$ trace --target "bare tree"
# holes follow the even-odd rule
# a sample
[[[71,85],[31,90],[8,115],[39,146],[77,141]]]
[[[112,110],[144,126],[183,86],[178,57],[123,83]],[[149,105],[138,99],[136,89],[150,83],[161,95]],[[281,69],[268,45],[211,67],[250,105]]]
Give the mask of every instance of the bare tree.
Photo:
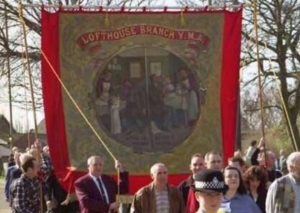
[[[30,108],[31,104],[30,90],[28,81],[26,65],[24,39],[24,35],[21,24],[20,13],[19,0],[1,0],[0,5],[0,76],[6,87],[8,71],[6,64],[8,59],[10,60],[10,72],[12,81],[11,88],[12,88],[13,102],[22,108],[25,108],[25,101]],[[28,51],[28,55],[33,77],[34,95],[36,98],[36,106],[39,110],[43,107],[41,86],[40,58],[41,60],[40,48],[41,42],[41,16],[40,7],[33,7],[27,6],[34,3],[37,4],[69,6],[113,6],[117,7],[126,6],[146,6],[154,4],[155,0],[84,0],[38,0],[34,1],[30,0],[22,0],[24,7],[22,8],[24,23],[25,21],[27,27]],[[8,34],[7,36],[6,29],[8,29]]]
[[[261,126],[261,121],[260,112],[261,112],[259,100],[258,91],[256,90],[253,92],[251,88],[247,88],[242,91],[241,96],[243,96],[241,104],[241,107],[243,122],[246,122],[246,126],[253,130],[259,130]],[[280,103],[280,97],[276,88],[271,85],[264,89],[265,93],[264,94],[263,104],[264,108],[264,120],[265,128],[269,129],[279,125],[283,122],[283,110]]]
[[[290,119],[291,126],[289,133],[294,149],[299,149],[300,145],[300,141],[299,128],[297,124],[300,108],[300,48],[300,4],[298,0],[245,0],[243,24],[242,59],[243,67],[254,67],[258,63],[262,72],[264,95],[264,111],[267,116],[266,128],[271,124],[268,120],[271,112],[273,118],[278,118],[278,122],[286,121]],[[259,110],[258,110],[258,93],[256,89],[256,93],[250,93],[241,97],[244,116],[249,116],[249,120],[254,119],[253,128],[258,128],[257,122]],[[243,96],[247,89],[251,90],[258,88],[257,81],[258,75],[256,74],[242,84]],[[195,1],[187,0],[177,0],[181,5],[192,6],[202,6],[206,2],[202,0]],[[257,11],[259,36],[256,38],[254,30],[256,23],[254,23],[254,3],[257,3]],[[276,102],[269,100],[273,99],[268,94],[274,90],[278,97]],[[225,2],[227,4],[235,4],[239,2],[234,1],[213,1],[215,3]],[[260,50],[258,60],[256,52],[256,40]],[[276,88],[278,83],[280,87],[280,93]],[[287,113],[285,113],[283,105],[287,107]],[[282,118],[278,117],[278,112],[281,112]],[[279,94],[282,94],[282,103],[280,98]],[[272,87],[265,86],[272,83]],[[212,1],[206,1],[207,4]],[[252,87],[247,86],[252,85]]]
[[[300,141],[299,128],[297,124],[300,108],[300,86],[299,82],[300,78],[300,72],[299,68],[300,62],[300,41],[299,43],[300,35],[300,5],[297,0],[276,0],[272,1],[266,0],[257,0],[258,10],[258,23],[259,37],[255,38],[254,28],[256,24],[254,21],[254,10],[251,6],[245,8],[243,40],[244,43],[249,43],[253,48],[251,48],[244,46],[243,51],[243,60],[245,66],[250,65],[253,63],[258,63],[261,69],[264,81],[264,83],[268,83],[275,78],[274,84],[278,84],[280,87],[280,93],[282,96],[282,106],[286,106],[287,112],[286,114],[282,109],[282,113],[286,120],[290,118],[291,128],[289,132],[291,139],[295,138],[293,145],[295,149],[299,149],[300,145]],[[260,50],[258,60],[254,49],[255,47],[257,41]],[[248,1],[249,5],[254,5],[254,0]],[[276,104],[276,108],[283,108],[280,105]]]

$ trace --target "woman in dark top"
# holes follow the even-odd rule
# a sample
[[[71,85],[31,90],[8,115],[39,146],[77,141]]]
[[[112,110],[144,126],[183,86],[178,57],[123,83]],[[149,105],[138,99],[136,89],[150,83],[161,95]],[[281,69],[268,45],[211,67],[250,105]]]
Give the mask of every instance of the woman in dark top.
[[[263,213],[265,213],[265,203],[267,192],[267,186],[268,177],[266,172],[265,169],[259,166],[250,166],[252,167],[248,168],[244,175],[245,183],[247,189],[250,196],[256,203],[259,207]]]

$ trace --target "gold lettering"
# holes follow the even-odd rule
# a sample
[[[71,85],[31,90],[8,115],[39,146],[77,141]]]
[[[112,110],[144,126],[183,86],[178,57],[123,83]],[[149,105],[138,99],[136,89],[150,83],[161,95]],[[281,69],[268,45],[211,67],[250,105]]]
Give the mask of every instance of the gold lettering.
[[[172,30],[169,34],[168,38],[171,39],[175,39],[175,32],[173,31]]]
[[[165,28],[161,27],[158,29],[158,35],[163,36],[164,34],[164,29]]]
[[[125,37],[130,36],[131,32],[130,34],[130,30],[127,26],[124,30],[125,32],[125,36],[127,36]]]
[[[92,42],[96,39],[95,38],[93,33],[89,33],[88,36],[88,40],[89,38],[90,42]]]
[[[188,40],[194,40],[194,33],[192,32],[188,32]]]
[[[169,29],[165,29],[164,36],[165,37],[167,38],[169,34]]]
[[[107,40],[112,40],[113,38],[113,33],[111,32],[107,32]]]
[[[81,36],[82,45],[85,45],[89,43],[89,41],[87,37],[86,39],[84,34],[83,36]]]
[[[118,31],[114,31],[113,33],[114,39],[117,39],[115,40],[119,39],[119,35]]]
[[[136,35],[137,34],[136,29],[136,27],[132,26],[134,27],[130,27],[130,31],[132,35]]]
[[[152,35],[151,34],[152,26],[146,26],[146,34]]]
[[[186,32],[178,31],[179,39],[183,39],[184,37],[184,33]]]
[[[140,27],[140,33],[142,34],[146,34],[146,30],[144,25],[143,25],[141,26]]]
[[[125,36],[125,32],[124,31],[125,29],[124,28],[119,31],[120,38],[124,38]]]
[[[154,26],[152,30],[152,34],[154,35],[158,35],[158,31],[157,27]]]
[[[199,41],[203,42],[205,38],[204,37],[201,33],[198,33],[198,35],[196,39]]]

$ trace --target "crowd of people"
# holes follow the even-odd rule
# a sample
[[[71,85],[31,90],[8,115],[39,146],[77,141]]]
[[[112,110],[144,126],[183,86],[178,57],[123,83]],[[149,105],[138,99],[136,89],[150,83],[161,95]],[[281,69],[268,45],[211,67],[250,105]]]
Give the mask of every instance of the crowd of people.
[[[237,150],[227,163],[223,161],[223,156],[215,151],[208,152],[204,155],[198,153],[191,156],[189,168],[191,173],[187,178],[177,186],[172,186],[168,180],[168,166],[162,163],[155,163],[150,169],[151,183],[143,187],[136,192],[131,204],[122,208],[122,212],[139,213],[274,213],[300,213],[300,152],[293,152],[287,158],[282,150],[278,159],[273,151],[265,149],[262,139],[259,144],[253,141],[245,154]],[[14,158],[9,166],[6,179],[5,196],[13,212],[18,213],[61,212],[104,213],[120,211],[120,204],[117,199],[116,194],[127,194],[129,190],[129,174],[124,168],[122,163],[116,160],[115,167],[120,173],[118,183],[110,176],[103,174],[104,160],[101,156],[91,156],[87,161],[88,173],[75,181],[74,185],[76,196],[72,199],[60,186],[54,174],[48,147],[42,148],[37,141],[34,146],[25,153],[20,154],[17,148],[12,148]]]

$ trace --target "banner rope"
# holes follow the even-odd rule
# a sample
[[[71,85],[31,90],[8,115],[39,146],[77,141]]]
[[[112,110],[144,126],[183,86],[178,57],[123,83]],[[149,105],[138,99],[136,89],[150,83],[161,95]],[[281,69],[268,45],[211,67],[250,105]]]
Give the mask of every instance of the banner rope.
[[[264,125],[263,107],[262,98],[263,94],[261,80],[261,67],[259,61],[259,53],[258,32],[258,27],[259,29],[258,22],[258,13],[259,13],[257,9],[258,5],[257,4],[257,0],[255,0],[253,5],[254,9],[254,24],[255,34],[256,52],[257,60],[258,72],[258,76],[260,95],[260,103],[261,115],[262,125]],[[288,127],[291,135],[292,144],[293,144],[296,151],[298,151],[298,147],[296,141],[294,131],[291,123],[290,116],[288,112],[286,103],[285,103],[281,88],[280,87],[280,82],[279,78],[272,67],[271,59],[269,55],[268,59],[270,66],[271,70],[272,70],[275,81],[276,86],[279,92],[281,103],[282,104],[285,115],[287,122]],[[262,126],[262,134],[263,140],[265,137],[264,126]],[[264,145],[264,150],[266,150],[266,145],[264,141],[263,147]],[[264,42],[265,48],[267,48],[267,44],[268,43]],[[265,153],[265,157],[267,158],[266,151]]]
[[[38,48],[44,58],[49,66],[52,72],[56,78],[59,82],[62,87],[78,111],[88,125],[96,136],[97,138],[102,144],[114,161],[118,160],[117,159],[106,144],[102,139],[95,129],[91,123],[85,115],[71,94],[61,79],[56,72],[56,71],[49,60],[45,53],[43,52],[41,48]],[[20,0],[20,13],[19,15],[20,21],[23,27],[23,32],[25,36],[26,34],[26,26],[27,26],[24,20],[22,10],[23,6],[22,5],[22,0]],[[28,49],[27,41],[25,42],[26,39],[24,40],[25,44],[24,45],[26,48],[25,53],[27,60],[27,69],[28,67],[30,68],[29,64]],[[33,95],[33,89],[31,86],[31,91]],[[34,110],[35,112],[35,108],[34,106]]]
[[[282,104],[285,115],[285,116],[290,133],[292,137],[291,139],[293,144],[296,151],[299,151],[296,140],[293,128],[292,127],[292,126],[289,113],[288,112],[286,103],[285,103],[282,91],[280,87],[280,80],[278,76],[273,68],[272,64],[271,57],[268,57],[268,58],[270,69],[273,73],[273,77],[275,81],[276,86],[280,96],[281,104]],[[265,47],[267,50],[267,44],[268,43],[264,42]]]
[[[46,61],[50,68],[52,72],[56,78],[59,82],[63,89],[66,93],[69,98],[76,108],[86,123],[90,128],[93,132],[97,138],[101,143],[112,158],[115,162],[117,159],[114,155],[110,149],[102,139],[93,126],[79,106],[69,91],[61,79],[56,72],[54,68],[46,55],[43,51],[44,50],[40,49],[42,55]]]
[[[105,142],[102,139],[91,123],[86,116],[69,91],[61,79],[56,72],[53,66],[44,52],[40,47],[39,49],[40,51],[44,59],[45,59],[53,74],[56,78],[69,98],[82,117],[86,123],[94,133],[98,140],[103,146],[108,153],[115,162],[117,161],[117,159]],[[115,168],[117,169],[117,198],[119,194],[120,196],[120,170],[119,168]],[[68,191],[68,196],[70,195],[70,191]]]

